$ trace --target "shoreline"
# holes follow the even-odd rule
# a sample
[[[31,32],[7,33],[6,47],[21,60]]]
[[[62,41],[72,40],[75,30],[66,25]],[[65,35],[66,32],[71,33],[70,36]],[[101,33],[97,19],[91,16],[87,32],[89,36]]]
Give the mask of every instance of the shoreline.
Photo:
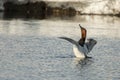
[[[95,12],[87,13],[77,10],[74,6],[75,6],[76,3],[76,5],[80,5],[81,3],[81,6],[85,6],[84,3],[78,2],[64,2],[48,1],[40,1],[38,2],[28,2],[23,4],[19,4],[12,2],[7,2],[3,4],[4,8],[4,10],[2,9],[1,8],[0,12],[4,12],[4,15],[9,16],[7,15],[11,16],[11,14],[14,15],[23,16],[27,15],[28,17],[32,17],[36,18],[40,16],[47,16],[45,15],[49,16],[51,15],[60,16],[69,16],[71,17],[77,15],[94,15],[109,16],[115,16],[120,17],[120,13],[114,13],[116,14],[108,13],[93,13]],[[72,5],[73,3],[75,4],[73,5]]]

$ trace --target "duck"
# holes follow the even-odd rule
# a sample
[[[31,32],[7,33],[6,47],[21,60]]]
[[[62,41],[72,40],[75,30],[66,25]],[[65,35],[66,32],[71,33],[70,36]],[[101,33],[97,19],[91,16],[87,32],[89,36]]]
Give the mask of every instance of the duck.
[[[97,43],[97,41],[95,39],[91,38],[87,39],[87,42],[86,40],[87,30],[79,24],[79,26],[81,30],[81,38],[77,41],[74,40],[70,38],[66,37],[58,37],[61,39],[67,40],[69,42],[73,44],[73,52],[75,56],[76,57],[82,59],[88,58],[92,58],[93,57],[89,57],[88,54],[89,53],[90,53],[93,48]]]

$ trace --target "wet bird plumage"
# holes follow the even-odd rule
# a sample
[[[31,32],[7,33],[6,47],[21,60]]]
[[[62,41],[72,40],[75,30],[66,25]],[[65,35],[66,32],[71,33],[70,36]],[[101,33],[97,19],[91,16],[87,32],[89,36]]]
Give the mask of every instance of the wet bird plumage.
[[[87,54],[91,51],[97,42],[96,40],[92,39],[88,39],[87,43],[86,41],[85,43],[87,30],[80,25],[79,24],[81,31],[81,39],[78,41],[76,41],[72,39],[65,37],[60,37],[58,38],[64,39],[72,43],[73,45],[73,51],[76,57],[81,58],[81,59],[88,58]]]

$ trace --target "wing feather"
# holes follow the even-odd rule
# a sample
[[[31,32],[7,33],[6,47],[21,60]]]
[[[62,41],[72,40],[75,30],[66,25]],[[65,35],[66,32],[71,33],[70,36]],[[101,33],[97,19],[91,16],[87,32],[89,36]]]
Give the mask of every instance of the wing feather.
[[[64,37],[60,37],[58,38],[66,40],[75,45],[78,47],[79,47],[79,43],[74,40],[70,38]]]

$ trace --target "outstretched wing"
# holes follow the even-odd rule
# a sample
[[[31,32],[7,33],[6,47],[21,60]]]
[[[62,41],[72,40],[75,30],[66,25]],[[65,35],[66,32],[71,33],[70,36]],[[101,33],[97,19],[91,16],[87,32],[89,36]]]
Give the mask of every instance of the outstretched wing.
[[[79,47],[79,43],[74,40],[70,38],[64,37],[59,37],[60,39],[64,39],[70,42],[78,47]]]
[[[93,39],[88,39],[88,43],[87,41],[85,44],[87,47],[89,53],[97,43],[97,41]]]
[[[86,36],[87,32],[85,28],[83,28],[79,23],[79,25],[81,29],[81,39],[79,41],[79,45],[84,46],[86,38]]]

